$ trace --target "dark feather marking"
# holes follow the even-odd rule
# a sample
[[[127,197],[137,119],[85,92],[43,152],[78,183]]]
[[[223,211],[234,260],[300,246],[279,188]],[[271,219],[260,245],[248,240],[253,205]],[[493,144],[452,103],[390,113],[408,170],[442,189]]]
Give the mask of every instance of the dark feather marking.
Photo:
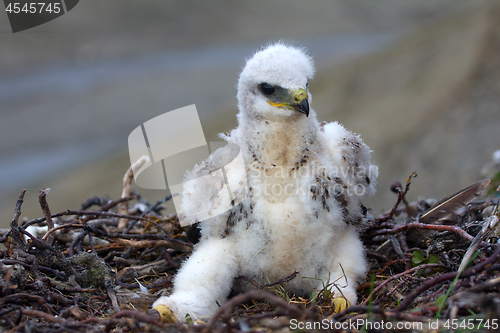
[[[367,215],[367,208],[362,204],[361,203],[361,208],[363,217],[366,217]]]
[[[201,235],[200,222],[193,224],[188,227],[186,234],[188,241],[192,243],[193,244],[197,244],[199,241],[201,237]]]
[[[335,198],[339,203],[342,207],[346,207],[348,204],[348,200],[347,202],[346,198],[344,194],[337,194],[339,195],[335,195]]]

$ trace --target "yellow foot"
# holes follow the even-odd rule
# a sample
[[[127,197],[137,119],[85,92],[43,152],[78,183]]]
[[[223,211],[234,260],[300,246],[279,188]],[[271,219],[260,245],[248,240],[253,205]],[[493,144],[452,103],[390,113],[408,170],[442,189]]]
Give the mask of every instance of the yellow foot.
[[[177,321],[176,320],[173,313],[167,306],[163,305],[159,305],[153,308],[153,310],[157,310],[160,315],[161,321],[165,323],[174,323]]]
[[[335,307],[334,313],[338,313],[346,309],[349,305],[348,301],[343,297],[337,297],[332,300]]]

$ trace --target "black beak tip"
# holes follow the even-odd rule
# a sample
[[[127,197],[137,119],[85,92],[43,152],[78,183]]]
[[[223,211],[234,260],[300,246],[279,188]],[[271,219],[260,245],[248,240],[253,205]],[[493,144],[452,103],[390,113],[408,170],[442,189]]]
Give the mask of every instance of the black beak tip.
[[[309,113],[309,104],[307,99],[303,99],[301,102],[295,105],[295,109],[300,112],[303,113],[308,117]]]

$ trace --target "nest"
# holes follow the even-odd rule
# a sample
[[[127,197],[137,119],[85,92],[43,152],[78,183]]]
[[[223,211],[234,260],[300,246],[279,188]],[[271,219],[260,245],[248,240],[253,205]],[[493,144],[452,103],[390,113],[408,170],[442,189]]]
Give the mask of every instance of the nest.
[[[367,222],[361,232],[371,267],[365,281],[358,288],[359,304],[341,308],[330,297],[342,280],[315,291],[307,298],[285,293],[283,285],[295,277],[297,273],[261,286],[247,277],[238,277],[254,286],[254,290],[233,297],[220,307],[216,315],[206,321],[166,324],[161,322],[157,313],[148,310],[155,299],[162,293],[168,293],[172,285],[172,279],[182,261],[188,257],[193,247],[186,229],[181,227],[175,215],[162,215],[162,206],[171,196],[152,204],[125,185],[123,197],[117,200],[99,197],[88,199],[79,209],[52,214],[46,200],[47,190],[40,191],[39,196],[44,217],[20,221],[24,192],[19,196],[10,228],[0,232],[0,241],[7,248],[0,251],[0,330],[11,332],[132,332],[142,331],[163,332],[272,332],[293,330],[354,332],[363,330],[392,331],[430,331],[466,328],[485,332],[498,329],[500,315],[498,294],[500,249],[497,245],[498,198],[477,200],[476,196],[486,187],[487,181],[477,183],[439,202],[425,200],[409,203],[405,199],[413,174],[404,186],[396,182],[391,188],[398,196],[396,204],[390,211],[377,217],[367,215]]]

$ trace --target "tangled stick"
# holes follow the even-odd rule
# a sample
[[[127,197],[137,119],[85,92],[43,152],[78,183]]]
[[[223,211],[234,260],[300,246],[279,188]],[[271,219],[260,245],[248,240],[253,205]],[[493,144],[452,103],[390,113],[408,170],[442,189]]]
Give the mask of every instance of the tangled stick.
[[[130,196],[131,190],[131,186],[134,175],[144,164],[150,160],[148,156],[143,156],[131,165],[125,174],[123,180],[123,188],[121,198],[125,198]],[[118,213],[124,215],[128,214],[128,201],[124,201],[119,203],[118,208]],[[124,230],[127,226],[128,219],[124,218],[120,218],[118,225],[118,229]]]
[[[408,294],[398,307],[395,308],[395,311],[402,311],[406,309],[413,301],[416,297],[426,290],[437,285],[447,281],[452,280],[457,276],[458,272],[451,272],[449,273],[443,274],[425,282],[422,284],[409,294]],[[490,257],[478,264],[464,271],[460,275],[460,277],[465,278],[473,275],[479,272],[486,270],[491,267],[494,263],[500,259],[500,247]]]
[[[390,282],[403,276],[420,270],[422,269],[431,268],[445,268],[446,266],[439,264],[425,264],[415,267],[414,267],[403,272],[392,276],[384,281],[373,290],[370,294],[361,304],[362,305],[366,305],[375,294],[379,290]]]
[[[214,329],[218,318],[222,315],[222,321],[227,324],[231,316],[231,310],[242,303],[252,300],[256,300],[268,302],[273,305],[283,308],[288,313],[291,318],[303,319],[304,321],[308,316],[309,312],[305,311],[298,307],[290,304],[283,299],[270,293],[258,290],[251,290],[249,292],[235,296],[223,305],[219,309],[213,316],[208,324],[208,328],[212,330]]]

